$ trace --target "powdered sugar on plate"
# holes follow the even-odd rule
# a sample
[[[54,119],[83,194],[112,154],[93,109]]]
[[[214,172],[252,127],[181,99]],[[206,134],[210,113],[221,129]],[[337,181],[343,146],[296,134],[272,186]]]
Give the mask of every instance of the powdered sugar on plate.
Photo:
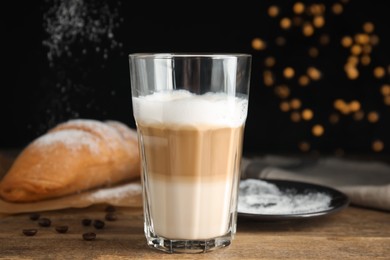
[[[309,190],[302,192],[297,192],[297,190],[292,187],[288,189],[281,189],[275,184],[259,179],[244,179],[246,180],[241,180],[239,189],[238,212],[252,214],[277,215],[306,214],[305,213],[319,212],[329,210],[332,198],[330,194],[322,191]]]

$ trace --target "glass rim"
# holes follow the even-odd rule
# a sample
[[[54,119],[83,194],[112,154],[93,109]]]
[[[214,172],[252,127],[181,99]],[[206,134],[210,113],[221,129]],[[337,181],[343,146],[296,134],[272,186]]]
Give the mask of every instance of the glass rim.
[[[201,52],[166,52],[157,53],[149,52],[141,53],[143,52],[139,53],[134,53],[128,54],[129,58],[158,58],[162,59],[181,58],[217,58],[215,59],[222,58],[251,58],[253,54],[245,53],[229,53],[225,52],[221,53]]]

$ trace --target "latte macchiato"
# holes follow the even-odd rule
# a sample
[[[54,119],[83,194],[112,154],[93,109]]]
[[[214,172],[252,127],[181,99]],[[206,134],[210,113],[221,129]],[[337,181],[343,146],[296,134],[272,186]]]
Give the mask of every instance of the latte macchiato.
[[[201,95],[195,95],[183,90],[159,92],[147,96],[133,97],[134,114],[137,124],[139,136],[141,157],[143,161],[143,181],[145,186],[144,195],[147,216],[153,234],[170,239],[208,239],[235,232],[235,223],[237,201],[236,195],[238,186],[244,126],[247,113],[248,101],[243,98],[227,96],[223,93],[209,93]]]

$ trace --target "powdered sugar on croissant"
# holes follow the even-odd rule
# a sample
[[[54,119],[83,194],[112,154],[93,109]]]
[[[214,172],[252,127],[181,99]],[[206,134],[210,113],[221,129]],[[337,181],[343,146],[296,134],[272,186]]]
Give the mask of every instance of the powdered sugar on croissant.
[[[25,148],[18,156],[10,169],[0,183],[0,195],[4,200],[14,202],[29,202],[58,197],[76,193],[98,187],[107,186],[139,178],[140,174],[140,164],[137,135],[135,130],[118,121],[109,121],[105,122],[89,119],[74,119],[60,124],[50,130],[45,134],[36,139]]]

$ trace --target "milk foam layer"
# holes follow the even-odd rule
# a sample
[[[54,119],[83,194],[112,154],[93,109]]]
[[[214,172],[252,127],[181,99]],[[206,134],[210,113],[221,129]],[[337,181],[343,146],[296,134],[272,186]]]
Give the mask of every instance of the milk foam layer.
[[[201,95],[196,95],[184,90],[174,90],[172,91],[160,92],[145,96],[135,97],[133,99],[134,116],[137,121],[149,124],[157,124],[161,123],[179,125],[196,125],[203,124],[219,126],[237,127],[244,124],[247,114],[248,102],[246,99],[227,95],[224,93],[208,93]]]

